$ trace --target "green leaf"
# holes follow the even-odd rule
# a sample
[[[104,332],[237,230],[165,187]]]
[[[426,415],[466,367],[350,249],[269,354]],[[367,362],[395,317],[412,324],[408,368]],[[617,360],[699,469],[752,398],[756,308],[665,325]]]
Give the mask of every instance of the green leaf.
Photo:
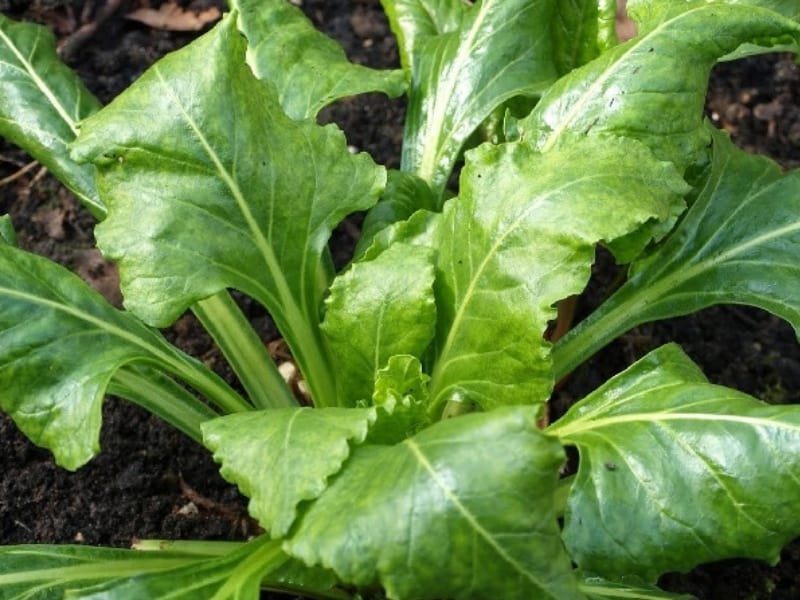
[[[556,71],[549,29],[552,13],[552,2],[521,0],[481,0],[470,6],[455,2],[437,2],[430,13],[426,8],[428,2],[385,1],[390,21],[409,55],[406,59],[411,66],[411,79],[402,157],[402,170],[414,172],[430,185],[437,197],[441,196],[464,142],[494,109],[515,96],[537,96],[556,79]],[[446,16],[440,20],[436,12],[444,8]],[[446,32],[442,31],[441,20],[446,23]]]
[[[166,572],[197,562],[197,557],[177,552],[151,553],[140,553],[129,550],[70,545],[19,545],[15,546],[0,546],[0,596],[5,600],[62,600],[68,592],[73,598],[86,598],[84,592],[88,586],[101,581],[118,583],[138,574],[149,572]]]
[[[540,155],[526,144],[484,145],[470,153],[461,180],[461,196],[447,203],[440,223],[436,291],[438,312],[435,366],[431,383],[432,410],[436,415],[447,401],[476,401],[485,411],[503,404],[544,403],[553,389],[548,344],[542,337],[549,321],[556,317],[554,302],[580,292],[588,281],[596,242],[616,239],[651,219],[664,219],[687,188],[672,166],[655,160],[646,148],[629,140],[588,138],[570,147]]]
[[[725,133],[715,132],[712,168],[704,187],[674,232],[650,256],[633,264],[629,279],[616,293],[556,345],[553,355],[557,376],[563,376],[613,339],[641,323],[692,313],[708,306],[723,303],[748,304],[767,310],[789,321],[800,338],[800,298],[797,293],[797,283],[800,279],[800,169],[784,175],[776,163],[766,158],[753,156],[735,148]]]
[[[105,582],[70,595],[85,600],[131,600],[146,599],[193,600],[200,598],[214,600],[255,600],[259,598],[262,578],[271,571],[282,567],[289,559],[277,542],[270,541],[268,536],[261,536],[222,556],[199,560],[168,570],[133,573],[125,579]]]
[[[608,7],[611,3],[594,0],[578,0],[570,2],[554,2],[554,22],[552,32],[554,50],[553,55],[559,75],[563,75],[595,58],[599,54],[601,35],[608,35],[600,30],[601,20],[606,15],[599,9]],[[608,20],[602,20],[603,24]],[[606,7],[601,6],[605,3]]]
[[[662,0],[628,0],[626,8],[629,17],[636,22],[638,33],[648,32],[663,24],[678,14],[710,2],[697,0],[690,1],[681,6],[675,3]],[[735,4],[769,10],[796,21],[800,20],[800,5],[794,0],[711,0],[715,4]]]
[[[258,78],[272,82],[277,89],[281,104],[285,112],[294,119],[314,118],[321,108],[341,98],[369,92],[382,92],[393,98],[402,94],[406,87],[405,75],[399,70],[375,70],[350,62],[339,44],[315,29],[301,11],[285,0],[233,0],[230,5],[239,11],[238,26],[248,40],[248,62]]]
[[[710,139],[703,125],[703,110],[709,73],[715,62],[747,41],[767,45],[780,42],[789,36],[800,40],[800,24],[763,8],[718,2],[693,1],[680,3],[660,2],[653,5],[670,6],[669,15],[651,30],[646,30],[637,37],[606,52],[590,63],[568,74],[551,87],[529,117],[519,123],[524,139],[545,152],[561,144],[570,144],[573,137],[604,133],[634,138],[647,144],[659,159],[671,160],[681,171],[697,160]]]
[[[91,166],[78,166],[69,156],[68,144],[74,140],[79,130],[79,122],[99,109],[100,105],[75,74],[62,63],[56,52],[54,35],[45,27],[28,23],[16,23],[0,14],[0,135],[22,148],[49,169],[96,216],[102,216],[105,210],[96,192]]]
[[[582,569],[612,579],[636,574],[651,582],[664,572],[688,570],[697,564],[734,557],[758,558],[777,563],[781,548],[800,532],[800,476],[800,409],[796,406],[770,406],[740,392],[706,382],[697,368],[676,345],[669,345],[656,350],[573,406],[564,416],[547,430],[567,444],[576,444],[580,453],[579,470],[567,504],[563,537],[573,559]]]
[[[433,194],[429,186],[421,179],[413,174],[404,171],[390,170],[388,173],[387,184],[381,199],[368,213],[361,228],[361,234],[355,254],[359,258],[372,243],[376,235],[390,225],[406,220],[419,210],[436,211],[438,204],[438,200]]]
[[[14,228],[13,223],[9,215],[5,214],[0,217],[0,243],[7,244],[13,246],[17,246],[17,241],[16,232]]]
[[[317,403],[333,405],[335,389],[318,328],[322,295],[329,282],[328,265],[323,259],[332,228],[351,212],[370,208],[383,188],[386,173],[365,154],[350,155],[343,134],[334,126],[321,127],[309,121],[297,122],[285,116],[275,95],[253,76],[244,61],[245,43],[235,28],[234,16],[225,17],[213,30],[185,48],[162,59],[101,112],[85,122],[74,148],[75,157],[96,163],[98,186],[109,207],[109,216],[96,230],[98,243],[106,255],[118,262],[127,307],[151,325],[164,326],[172,322],[192,303],[229,287],[241,290],[265,305],[292,349]],[[206,65],[199,71],[190,65]]]
[[[358,401],[371,399],[376,372],[385,366],[391,355],[406,354],[420,357],[432,340],[435,332],[436,312],[433,291],[434,270],[433,251],[425,247],[397,243],[391,246],[373,261],[354,263],[350,269],[335,280],[326,301],[326,311],[322,329],[330,351],[332,365],[337,375],[338,403],[343,406],[353,406]]]
[[[390,358],[386,367],[377,372],[372,400],[374,406],[379,407],[376,423],[370,428],[368,439],[369,443],[392,444],[397,443],[424,429],[430,423],[427,412],[429,394],[427,388],[429,376],[423,373],[420,361],[415,357],[407,355],[398,355]]]
[[[368,427],[375,419],[375,410],[371,408],[359,409],[330,408],[322,409],[295,408],[291,409],[277,409],[237,414],[207,422],[201,426],[206,447],[213,451],[215,460],[222,464],[220,472],[227,480],[237,484],[242,493],[250,498],[248,511],[275,538],[283,536],[295,522],[297,507],[301,502],[317,498],[327,487],[327,479],[338,471],[350,453],[350,443],[360,443],[366,438]]]
[[[145,361],[197,383],[196,371],[204,372],[202,366],[170,345],[158,332],[149,328],[129,314],[117,310],[78,277],[55,263],[5,244],[0,244],[0,406],[31,441],[52,451],[58,464],[68,469],[75,469],[87,462],[98,450],[102,400],[110,379],[121,366],[136,361]]]
[[[694,596],[663,591],[657,587],[632,583],[622,583],[609,581],[596,577],[587,577],[578,585],[589,600],[696,600]]]
[[[567,600],[582,598],[560,541],[553,498],[564,453],[560,446],[537,429],[535,408],[515,407],[440,422],[396,446],[359,446],[320,499],[309,505],[284,549],[309,564],[330,567],[343,581],[362,586],[382,583],[389,597],[398,600],[439,598],[527,600],[531,598]]]

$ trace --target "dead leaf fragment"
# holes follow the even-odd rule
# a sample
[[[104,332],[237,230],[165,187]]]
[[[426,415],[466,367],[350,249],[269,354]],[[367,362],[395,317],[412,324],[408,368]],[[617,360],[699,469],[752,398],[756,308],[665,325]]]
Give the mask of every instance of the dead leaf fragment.
[[[198,12],[184,9],[174,2],[166,2],[157,9],[149,8],[141,8],[127,14],[126,18],[140,22],[152,28],[174,31],[197,31],[220,18],[221,14],[219,9],[214,7]]]

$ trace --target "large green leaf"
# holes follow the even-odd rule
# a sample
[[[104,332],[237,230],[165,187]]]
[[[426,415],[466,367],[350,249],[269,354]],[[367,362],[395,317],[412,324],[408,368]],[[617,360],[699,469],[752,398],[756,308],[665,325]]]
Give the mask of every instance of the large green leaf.
[[[70,158],[67,146],[77,135],[80,121],[98,110],[100,105],[75,74],[62,63],[56,52],[54,35],[45,27],[28,23],[16,23],[0,14],[0,135],[21,147],[44,165],[70,189],[96,216],[101,216],[105,211],[96,191],[91,167],[78,165]]]
[[[712,167],[704,188],[671,236],[651,255],[633,265],[629,280],[605,303],[556,345],[553,356],[557,376],[563,376],[609,342],[640,323],[691,313],[714,304],[725,303],[749,304],[769,311],[789,321],[800,337],[800,295],[797,290],[800,279],[800,170],[784,174],[778,165],[769,159],[750,155],[734,147],[725,133],[714,133],[714,155]]]
[[[461,180],[461,196],[448,202],[438,228],[437,319],[436,361],[431,380],[432,411],[437,412],[448,401],[475,401],[487,410],[501,404],[544,403],[553,388],[548,344],[542,337],[549,321],[555,317],[554,302],[581,291],[588,280],[596,242],[622,237],[649,219],[663,219],[687,188],[672,166],[655,160],[646,148],[632,141],[589,138],[578,144],[542,155],[526,144],[484,145],[470,153]]]
[[[481,0],[470,6],[457,2],[436,2],[432,8],[422,1],[384,0],[392,27],[404,43],[411,69],[411,83],[404,138],[402,162],[403,169],[414,172],[431,185],[437,196],[441,195],[463,144],[476,128],[499,105],[516,96],[537,96],[557,77],[549,31],[553,3],[548,0]],[[446,16],[441,17],[436,13],[443,8]],[[443,32],[442,22],[448,26]]]
[[[560,445],[537,430],[535,408],[515,407],[443,421],[396,446],[359,446],[323,495],[308,507],[285,546],[288,552],[312,565],[319,564],[332,569],[343,581],[362,586],[380,583],[394,600],[437,598],[527,600],[531,598],[568,600],[581,598],[569,560],[562,548],[556,521],[554,495],[560,466],[565,457]]]
[[[237,484],[244,495],[250,498],[249,513],[276,538],[284,535],[295,520],[297,507],[301,502],[317,498],[327,488],[327,479],[338,471],[350,453],[350,443],[360,443],[365,439],[369,425],[375,420],[375,410],[370,408],[360,409],[329,408],[323,409],[297,408],[293,409],[278,409],[237,414],[207,422],[202,425],[205,445],[214,452],[215,459],[222,464],[221,473],[227,480]]]
[[[285,0],[233,0],[230,5],[239,11],[239,27],[248,40],[248,61],[257,77],[272,82],[276,87],[284,111],[294,119],[314,118],[322,107],[343,97],[377,91],[395,97],[402,94],[406,87],[405,75],[399,70],[378,71],[350,62],[339,44],[316,30],[300,10]]]
[[[120,265],[121,282],[127,307],[147,322],[159,326],[170,324],[193,302],[232,286],[264,303],[289,344],[318,403],[332,404],[335,390],[318,329],[321,298],[328,284],[329,268],[323,258],[331,229],[351,212],[371,207],[385,183],[385,171],[364,154],[350,155],[342,132],[334,126],[321,127],[309,121],[294,122],[282,112],[276,95],[254,77],[244,61],[245,45],[230,14],[208,34],[157,63],[109,106],[85,122],[74,148],[75,157],[96,163],[98,187],[109,208],[109,216],[96,230],[99,246]]]
[[[709,73],[716,61],[746,42],[756,42],[764,46],[780,42],[789,37],[800,40],[800,24],[767,9],[739,4],[694,0],[690,2],[658,2],[653,6],[671,6],[666,18],[659,20],[658,25],[629,41],[606,52],[590,63],[568,74],[551,87],[531,114],[519,123],[523,138],[544,152],[560,144],[570,144],[573,137],[603,132],[635,138],[647,144],[659,158],[670,160],[681,170],[695,161],[708,143],[708,134],[703,125],[703,109]]]
[[[564,537],[571,556],[582,569],[613,579],[634,574],[651,581],[666,571],[685,571],[698,564],[733,557],[752,557],[777,562],[781,548],[800,532],[800,408],[795,406],[770,406],[740,392],[706,382],[699,370],[677,346],[669,345],[655,351],[572,407],[548,432],[580,449],[579,470],[567,503]]]
[[[117,310],[78,277],[53,262],[4,244],[0,244],[0,407],[11,416],[19,428],[35,443],[51,450],[60,466],[73,470],[87,462],[99,449],[99,436],[103,395],[114,373],[123,365],[136,361],[145,361],[176,374],[202,388],[204,367],[169,344],[158,332],[147,327],[131,315]],[[209,386],[217,385],[211,376]]]
[[[352,264],[351,268],[335,280],[326,303],[326,311],[322,329],[331,354],[331,363],[337,374],[338,403],[344,406],[353,406],[357,401],[368,400],[372,397],[374,381],[378,370],[384,367],[391,356],[405,354],[420,357],[434,337],[436,314],[433,290],[434,270],[432,249],[398,243],[391,246],[374,260]]]

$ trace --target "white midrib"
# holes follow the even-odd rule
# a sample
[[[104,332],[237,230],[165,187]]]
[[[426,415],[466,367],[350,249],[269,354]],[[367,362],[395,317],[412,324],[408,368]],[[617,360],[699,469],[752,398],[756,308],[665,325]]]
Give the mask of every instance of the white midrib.
[[[653,412],[628,414],[590,420],[591,421],[577,420],[560,428],[556,427],[548,428],[548,433],[555,435],[562,441],[567,441],[571,438],[582,433],[629,423],[645,423],[679,421],[705,421],[717,423],[722,422],[737,423],[754,427],[767,427],[792,431],[800,436],[800,425],[754,417],[709,413]]]
[[[79,132],[75,120],[72,119],[67,111],[59,101],[56,96],[46,83],[40,78],[34,69],[32,64],[25,58],[2,29],[0,29],[0,38],[7,46],[23,66],[25,70],[38,88],[48,100],[62,119],[69,127],[73,134],[77,137]],[[37,44],[38,42],[38,33],[37,35]]]
[[[490,532],[484,528],[472,512],[467,508],[442,479],[433,467],[414,440],[409,438],[403,442],[410,450],[419,463],[427,472],[435,484],[479,537],[485,541],[499,557],[511,566],[526,579],[543,592],[547,591],[547,586],[540,580],[527,568],[511,555],[501,546]]]
[[[457,77],[471,56],[472,47],[492,4],[492,0],[486,0],[479,6],[479,11],[463,43],[449,72],[451,81],[453,76]],[[457,83],[445,86],[443,94],[437,94],[432,116],[425,130],[438,132],[442,131],[452,95]],[[439,150],[439,143],[425,144],[418,171],[419,176],[426,181],[431,182],[436,168],[436,161]],[[441,85],[437,89],[442,90]]]

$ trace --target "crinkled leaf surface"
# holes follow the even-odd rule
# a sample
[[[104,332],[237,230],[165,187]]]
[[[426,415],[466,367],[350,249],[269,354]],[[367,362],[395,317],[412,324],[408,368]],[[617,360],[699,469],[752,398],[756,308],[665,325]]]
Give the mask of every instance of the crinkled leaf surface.
[[[402,33],[401,41],[410,53],[411,78],[402,157],[403,169],[415,173],[430,184],[437,196],[441,195],[456,159],[466,139],[491,112],[505,101],[516,96],[537,96],[557,77],[549,31],[553,3],[548,0],[480,0],[471,6],[455,7],[456,2],[436,2],[431,5],[419,1],[384,2],[394,31]],[[447,16],[441,18],[435,13],[443,6]],[[448,25],[446,32],[441,32],[443,22]]]
[[[800,24],[767,9],[750,5],[697,1],[676,3],[660,2],[653,6],[671,6],[668,16],[635,38],[602,54],[595,60],[563,77],[548,90],[530,116],[518,123],[525,139],[544,152],[562,143],[571,143],[572,136],[603,132],[637,139],[648,145],[659,158],[670,160],[681,170],[694,162],[709,140],[703,125],[703,110],[709,73],[716,61],[745,42],[776,43],[790,36],[800,40]]]
[[[378,371],[375,382],[374,391],[372,399],[374,406],[378,407],[376,423],[370,428],[368,441],[372,443],[391,444],[399,442],[415,434],[429,424],[427,413],[429,376],[423,373],[421,363],[416,357],[408,355],[398,355],[390,358],[386,367]]]
[[[266,305],[289,344],[306,377],[316,401],[323,402],[334,392],[317,327],[323,290],[327,285],[327,265],[322,259],[331,230],[350,212],[367,209],[376,201],[385,181],[385,171],[364,154],[350,155],[343,134],[335,126],[321,127],[309,121],[294,122],[282,112],[275,93],[254,77],[244,61],[245,43],[235,28],[234,15],[229,15],[208,34],[158,62],[108,107],[84,123],[73,155],[96,163],[98,187],[109,208],[109,216],[96,230],[99,246],[120,265],[121,282],[127,307],[147,322],[161,327],[172,322],[192,303],[228,287],[238,288]]]
[[[431,382],[432,410],[439,410],[447,400],[476,402],[487,410],[502,404],[541,403],[548,398],[552,385],[548,343],[542,338],[548,322],[555,317],[554,302],[581,291],[588,279],[596,242],[623,236],[651,218],[663,218],[687,188],[670,164],[657,162],[645,147],[630,141],[590,139],[545,155],[537,153],[526,144],[484,145],[471,152],[461,178],[461,195],[447,203],[438,228],[437,319],[436,360]]]
[[[725,133],[717,132],[714,136],[714,156],[711,171],[704,187],[673,233],[648,257],[634,264],[628,281],[598,309],[555,346],[553,356],[557,372],[562,376],[595,351],[640,323],[691,313],[714,304],[726,303],[749,304],[769,311],[789,321],[800,337],[800,295],[797,290],[800,279],[800,170],[784,174],[776,163],[766,158],[750,155],[734,147]]]
[[[436,314],[433,290],[434,271],[433,252],[430,248],[397,243],[391,246],[374,260],[352,264],[350,269],[335,279],[326,302],[326,310],[322,330],[331,353],[331,363],[337,375],[338,404],[352,407],[357,401],[368,400],[372,397],[374,381],[378,370],[384,367],[391,356],[405,354],[420,357],[434,337]]]
[[[663,572],[687,570],[698,564],[733,557],[751,557],[777,562],[781,548],[800,532],[800,406],[770,406],[737,391],[708,383],[693,363],[677,346],[669,345],[656,350],[582,400],[548,430],[567,444],[576,444],[580,453],[579,470],[567,503],[564,538],[573,560],[583,569],[613,579],[633,573],[653,582]]]
[[[285,0],[236,0],[230,3],[239,11],[238,26],[248,40],[248,61],[257,77],[271,82],[275,85],[284,111],[294,119],[314,118],[321,108],[341,98],[369,92],[382,92],[391,97],[400,96],[406,89],[406,79],[401,70],[375,70],[350,62],[339,44],[315,29],[302,12]]]
[[[56,52],[54,35],[45,27],[28,23],[16,23],[0,14],[0,135],[21,147],[43,164],[61,181],[98,217],[105,211],[96,191],[91,166],[78,166],[69,156],[67,145],[75,139],[80,121],[98,110],[100,105],[75,74],[62,63]]]
[[[214,452],[215,459],[222,464],[221,473],[227,480],[237,484],[244,495],[250,497],[249,512],[275,539],[285,534],[295,520],[297,507],[300,502],[317,498],[327,488],[327,479],[338,471],[350,453],[350,443],[360,443],[365,439],[369,424],[375,420],[375,411],[371,408],[358,409],[330,408],[323,409],[289,408],[236,414],[206,422],[201,426],[205,445]]]
[[[514,407],[442,421],[396,446],[359,446],[320,499],[309,505],[284,547],[291,554],[311,564],[320,564],[335,571],[343,581],[359,585],[382,584],[392,600],[440,598],[527,600],[531,598],[567,600],[582,598],[559,537],[553,498],[564,453],[559,444],[536,429],[536,410],[531,407]]]
[[[99,449],[99,436],[103,395],[115,371],[127,363],[144,360],[159,365],[180,363],[191,360],[178,352],[159,334],[129,314],[117,310],[79,278],[54,262],[0,243],[0,405],[31,441],[52,451],[58,464],[69,469],[75,469],[87,462]]]

